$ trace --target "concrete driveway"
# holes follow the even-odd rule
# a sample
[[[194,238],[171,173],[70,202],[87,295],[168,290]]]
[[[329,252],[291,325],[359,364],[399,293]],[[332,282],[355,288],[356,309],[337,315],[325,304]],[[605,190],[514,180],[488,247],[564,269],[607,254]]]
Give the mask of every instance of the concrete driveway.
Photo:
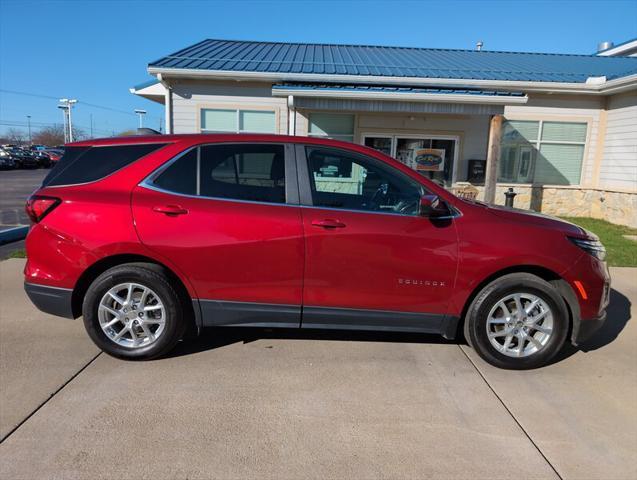
[[[198,340],[182,344],[173,357],[145,363],[122,362],[99,353],[84,334],[81,322],[51,318],[34,310],[21,290],[23,260],[0,261],[0,438],[0,478],[64,478],[406,478],[633,479],[637,477],[637,325],[629,321],[637,299],[637,269],[612,269],[614,283],[609,324],[584,351],[567,350],[558,363],[530,372],[501,371],[484,364],[469,348],[428,336],[246,330],[211,331]]]

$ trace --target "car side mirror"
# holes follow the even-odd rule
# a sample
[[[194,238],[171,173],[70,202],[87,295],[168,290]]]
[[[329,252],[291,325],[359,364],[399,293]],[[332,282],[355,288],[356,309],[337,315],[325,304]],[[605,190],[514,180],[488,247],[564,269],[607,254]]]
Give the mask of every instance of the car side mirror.
[[[445,217],[450,215],[450,211],[448,207],[445,202],[441,200],[439,196],[435,195],[424,195],[420,198],[419,211],[419,215],[425,217],[430,218],[434,218]]]

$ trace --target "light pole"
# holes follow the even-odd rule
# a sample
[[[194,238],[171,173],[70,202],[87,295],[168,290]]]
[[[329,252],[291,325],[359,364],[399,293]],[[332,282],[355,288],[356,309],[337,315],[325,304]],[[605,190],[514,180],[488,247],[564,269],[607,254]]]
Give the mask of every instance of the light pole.
[[[58,108],[62,110],[63,112],[63,117],[64,137],[64,142],[65,144],[69,142],[68,137],[67,117],[67,113],[68,107],[65,105],[58,105]]]
[[[31,146],[32,142],[31,127],[30,118],[31,120],[31,115],[27,115],[28,127],[28,131],[29,143]]]
[[[144,110],[139,109],[135,109],[134,112],[138,115],[139,119],[139,128],[143,128],[143,117],[147,112]]]
[[[73,142],[72,118],[72,109],[73,105],[77,103],[77,99],[70,99],[64,98],[59,100],[62,105],[58,107],[66,110],[66,114],[68,117],[68,142]],[[66,134],[65,137],[66,139]]]

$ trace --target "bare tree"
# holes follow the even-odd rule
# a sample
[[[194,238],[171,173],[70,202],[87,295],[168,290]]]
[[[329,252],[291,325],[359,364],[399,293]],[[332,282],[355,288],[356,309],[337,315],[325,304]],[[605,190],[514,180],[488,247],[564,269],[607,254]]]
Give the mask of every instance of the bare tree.
[[[27,142],[27,136],[24,131],[14,128],[8,128],[3,137],[7,140],[5,143],[21,145]]]
[[[33,144],[40,144],[50,146],[52,146],[64,144],[65,137],[64,126],[60,124],[42,128],[33,135]]]
[[[65,137],[64,126],[60,124],[50,126],[41,128],[40,130],[33,135],[33,144],[40,144],[50,146],[61,145],[65,143]],[[85,132],[81,129],[74,127],[73,132],[74,141],[80,140],[86,138]]]

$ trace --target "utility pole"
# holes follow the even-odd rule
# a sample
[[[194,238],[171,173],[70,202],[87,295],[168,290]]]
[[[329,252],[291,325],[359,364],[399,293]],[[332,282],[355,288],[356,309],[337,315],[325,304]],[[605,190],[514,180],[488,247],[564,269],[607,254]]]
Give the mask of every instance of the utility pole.
[[[93,116],[94,115],[90,114],[90,134],[91,138],[94,138],[93,131]]]
[[[32,142],[31,127],[30,118],[31,120],[31,115],[27,115],[28,125],[28,131],[29,143],[31,146]]]
[[[70,99],[64,98],[59,100],[62,105],[57,106],[65,111],[65,120],[68,116],[68,141],[65,133],[65,142],[73,142],[72,116],[72,109],[73,105],[77,103],[77,99]]]
[[[143,128],[143,117],[147,112],[144,110],[139,109],[135,109],[134,112],[138,115],[139,119],[139,128]]]

